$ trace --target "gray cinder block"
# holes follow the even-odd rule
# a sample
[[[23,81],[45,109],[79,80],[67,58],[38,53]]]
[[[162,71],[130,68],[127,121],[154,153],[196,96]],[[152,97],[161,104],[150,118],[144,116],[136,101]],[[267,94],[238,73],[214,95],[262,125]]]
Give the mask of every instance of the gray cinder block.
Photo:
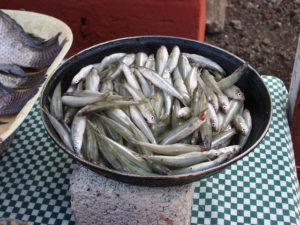
[[[73,214],[78,225],[86,224],[109,225],[111,224],[116,225],[149,225],[153,224],[170,225],[183,225],[190,224],[191,209],[194,189],[194,183],[180,186],[162,187],[153,187],[137,186],[124,183],[103,177],[80,165],[74,170],[70,180],[71,206]]]

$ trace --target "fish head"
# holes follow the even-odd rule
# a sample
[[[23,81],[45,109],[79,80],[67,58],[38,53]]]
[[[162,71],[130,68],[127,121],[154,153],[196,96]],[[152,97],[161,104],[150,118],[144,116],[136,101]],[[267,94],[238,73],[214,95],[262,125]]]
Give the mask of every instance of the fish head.
[[[218,132],[219,130],[219,123],[218,119],[212,119],[211,117],[211,125],[214,131]]]
[[[157,120],[157,117],[153,114],[149,112],[146,112],[146,113],[145,117],[148,123],[151,124],[156,124]]]
[[[235,89],[234,92],[234,98],[237,100],[241,100],[241,101],[245,100],[245,97],[242,91],[238,89]]]
[[[73,140],[73,149],[77,155],[80,155],[81,148],[82,146],[82,142],[78,140],[74,139],[76,140]]]
[[[241,132],[243,135],[247,135],[249,131],[249,129],[247,125],[245,124],[244,123],[241,127]]]
[[[221,102],[221,107],[225,113],[228,112],[229,108],[229,104],[226,103],[228,102]]]

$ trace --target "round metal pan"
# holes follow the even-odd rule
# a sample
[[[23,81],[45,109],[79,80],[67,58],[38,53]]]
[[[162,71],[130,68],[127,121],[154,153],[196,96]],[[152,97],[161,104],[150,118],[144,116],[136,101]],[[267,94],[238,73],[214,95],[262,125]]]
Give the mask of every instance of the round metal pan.
[[[204,171],[182,175],[158,176],[143,176],[125,173],[102,167],[77,156],[65,146],[56,133],[45,114],[41,111],[43,123],[49,135],[60,148],[81,163],[92,170],[106,177],[120,181],[136,185],[159,186],[163,186],[180,185],[196,181],[210,176],[220,171],[249,154],[260,142],[266,134],[270,124],[272,113],[272,107],[271,98],[267,88],[260,76],[250,65],[245,73],[236,85],[241,88],[245,95],[245,105],[250,111],[252,116],[253,124],[252,130],[248,140],[242,152],[232,159],[218,166]],[[47,82],[42,91],[40,103],[41,107],[49,108],[49,101],[48,97],[52,95],[55,86],[62,80],[62,91],[66,91],[74,75],[83,67],[90,64],[99,63],[105,56],[118,52],[135,53],[142,51],[148,54],[153,53],[162,45],[166,46],[170,52],[175,45],[179,46],[182,52],[195,53],[206,57],[218,63],[229,74],[233,72],[236,68],[244,63],[242,59],[229,52],[217,47],[197,41],[183,38],[164,36],[141,36],[137,37],[131,37],[119,39],[99,44],[82,51],[69,59],[61,65]]]

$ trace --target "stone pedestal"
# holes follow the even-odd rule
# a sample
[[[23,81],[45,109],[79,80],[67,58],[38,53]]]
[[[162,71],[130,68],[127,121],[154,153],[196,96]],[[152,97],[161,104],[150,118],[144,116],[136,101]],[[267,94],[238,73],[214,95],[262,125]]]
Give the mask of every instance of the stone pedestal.
[[[71,206],[73,214],[78,225],[84,224],[111,225],[109,224],[118,225],[149,225],[153,224],[178,225],[176,224],[185,225],[190,224],[191,209],[194,189],[194,183],[180,186],[162,187],[151,187],[137,186],[119,182],[99,175],[79,164],[74,171],[70,179]]]

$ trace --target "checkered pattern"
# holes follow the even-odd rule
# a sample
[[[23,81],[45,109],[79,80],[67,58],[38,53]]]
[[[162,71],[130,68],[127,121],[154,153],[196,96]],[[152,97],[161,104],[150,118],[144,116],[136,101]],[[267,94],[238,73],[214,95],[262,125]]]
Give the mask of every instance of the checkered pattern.
[[[44,129],[41,119],[38,105],[35,104],[34,108],[21,126],[7,152],[3,153],[0,157],[0,218],[7,218],[18,219],[22,221],[29,221],[29,224],[75,224],[70,207],[70,195],[68,194],[69,182],[69,178],[75,165],[75,161],[56,147]]]
[[[267,76],[262,76],[268,87],[272,97],[273,109],[273,116],[269,131],[266,136],[257,148],[248,155],[220,173],[209,178],[197,182],[194,195],[192,210],[191,224],[280,224],[300,224],[300,205],[298,179],[297,178],[290,132],[285,114],[288,94],[281,80],[275,77]]]
[[[299,189],[295,166],[292,144],[289,129],[285,115],[285,111],[287,99],[287,92],[283,84],[279,79],[269,76],[263,76],[264,80],[268,86],[272,96],[274,115],[268,134],[257,148],[247,156],[220,173],[196,183],[194,195],[191,221],[191,225],[202,224],[300,224],[300,208]],[[70,196],[68,192],[69,184],[69,178],[76,163],[66,154],[59,150],[48,136],[42,125],[38,105],[36,104],[18,131],[15,138],[7,152],[3,153],[0,157],[0,217],[11,218],[29,221],[29,224],[75,224],[70,207]]]

